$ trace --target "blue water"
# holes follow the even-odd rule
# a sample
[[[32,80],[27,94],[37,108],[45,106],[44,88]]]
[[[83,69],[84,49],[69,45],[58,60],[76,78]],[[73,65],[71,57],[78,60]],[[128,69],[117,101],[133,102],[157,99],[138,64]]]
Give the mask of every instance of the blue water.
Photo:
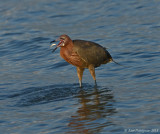
[[[99,0],[74,1],[70,0],[27,0],[23,1],[17,0],[1,0],[0,3],[0,132],[4,134],[71,134],[69,133],[81,134],[136,133],[160,133],[160,1],[134,0],[135,1],[116,0]],[[94,82],[88,70],[85,70],[83,80],[83,89],[79,88],[78,79],[75,67],[65,62],[59,55],[59,49],[52,53],[48,43],[62,34],[67,34],[73,39],[80,39],[94,41],[106,47],[111,54],[114,60],[128,67],[124,67],[111,63],[102,66],[96,69],[96,74],[98,86],[94,88]]]

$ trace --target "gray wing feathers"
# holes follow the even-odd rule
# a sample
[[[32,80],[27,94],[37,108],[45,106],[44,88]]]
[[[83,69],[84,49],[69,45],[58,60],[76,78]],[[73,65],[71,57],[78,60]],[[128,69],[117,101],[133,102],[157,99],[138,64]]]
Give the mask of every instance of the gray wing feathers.
[[[92,64],[96,66],[98,66],[107,60],[107,52],[105,48],[96,43],[88,41],[78,40],[73,40],[74,48],[74,50],[81,58],[83,60],[88,64]]]

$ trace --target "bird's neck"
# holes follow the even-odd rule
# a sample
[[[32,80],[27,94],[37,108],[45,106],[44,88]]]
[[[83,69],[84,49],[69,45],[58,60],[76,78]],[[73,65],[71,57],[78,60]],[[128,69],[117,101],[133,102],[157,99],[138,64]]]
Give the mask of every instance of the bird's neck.
[[[72,55],[73,47],[73,42],[71,42],[67,43],[64,47],[61,47],[60,52],[61,57],[65,59],[70,56]]]

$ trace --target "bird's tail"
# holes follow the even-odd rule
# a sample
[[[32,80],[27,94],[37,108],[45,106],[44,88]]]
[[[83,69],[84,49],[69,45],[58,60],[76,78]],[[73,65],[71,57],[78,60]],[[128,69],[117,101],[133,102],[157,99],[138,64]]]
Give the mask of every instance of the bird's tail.
[[[127,67],[129,66],[125,66],[119,63],[112,59],[112,63],[113,62],[118,65],[125,67]]]

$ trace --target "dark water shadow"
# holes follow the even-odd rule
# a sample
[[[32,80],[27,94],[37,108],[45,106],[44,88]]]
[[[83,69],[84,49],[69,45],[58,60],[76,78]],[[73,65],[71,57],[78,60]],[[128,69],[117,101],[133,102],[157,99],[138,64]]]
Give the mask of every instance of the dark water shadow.
[[[94,85],[91,85],[84,83],[82,88],[79,87],[79,84],[75,83],[77,84],[69,84],[53,85],[41,87],[32,87],[20,90],[19,92],[9,95],[8,98],[15,102],[14,108],[15,107],[24,107],[38,105],[50,103],[57,101],[58,102],[59,101],[66,100],[71,98],[75,98],[78,108],[76,109],[74,114],[68,119],[66,133],[97,133],[101,132],[105,128],[112,125],[116,125],[109,119],[118,111],[116,111],[116,107],[114,106],[115,102],[114,98],[113,91],[105,87],[94,87]]]
[[[93,90],[83,90],[83,87],[81,91],[78,95],[74,96],[79,99],[79,101],[80,107],[79,107],[74,115],[72,115],[68,125],[69,129],[70,130],[66,133],[80,133],[84,134],[93,133],[98,133],[102,131],[105,127],[112,125],[114,125],[111,120],[109,120],[111,116],[115,113],[116,113],[116,109],[114,105],[115,101],[114,99],[113,92],[107,88],[105,87],[95,87],[91,89]]]
[[[18,93],[15,93],[10,95],[9,94],[7,98],[14,99],[15,102],[16,100],[16,106],[21,107],[27,106],[38,105],[55,101],[59,101],[64,100],[73,96],[74,95],[78,94],[81,90],[82,89],[78,86],[80,85],[76,83],[76,84],[53,85],[41,87],[32,87],[20,90]],[[91,86],[87,84],[84,83],[85,89],[86,90],[90,88]]]

